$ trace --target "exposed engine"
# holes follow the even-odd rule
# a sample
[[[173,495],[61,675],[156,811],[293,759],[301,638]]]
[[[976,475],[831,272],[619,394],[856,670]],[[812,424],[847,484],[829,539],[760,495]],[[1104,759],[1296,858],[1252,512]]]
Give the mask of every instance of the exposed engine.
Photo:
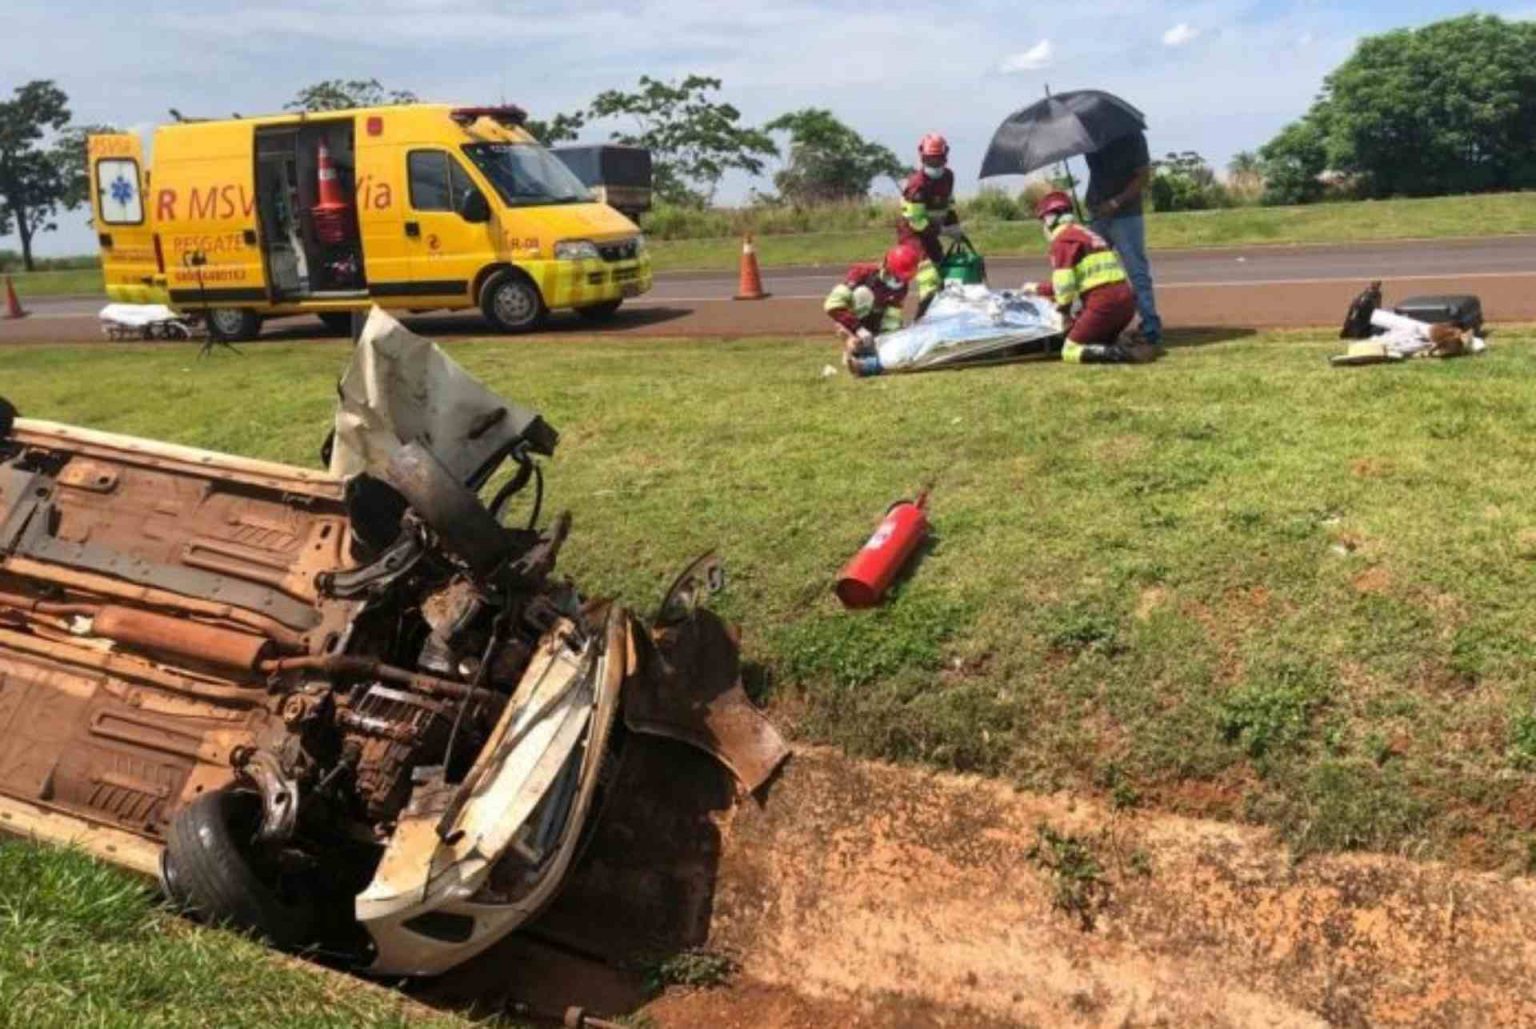
[[[376,972],[427,974],[451,966],[527,919],[557,890],[600,798],[623,727],[682,739],[721,757],[754,789],[784,757],[783,743],[740,692],[735,636],[696,606],[695,574],[682,577],[650,628],[619,607],[585,600],[552,570],[570,527],[564,514],[540,529],[543,485],[537,458],[552,453],[556,435],[536,414],[496,397],[436,349],[378,312],[345,377],[327,474],[46,423],[21,421],[0,401],[0,727],[0,826],[44,833],[60,815],[164,845],[160,869],[169,896],[202,916],[232,922],[284,945],[343,947]],[[119,858],[132,849],[125,837],[106,852]]]

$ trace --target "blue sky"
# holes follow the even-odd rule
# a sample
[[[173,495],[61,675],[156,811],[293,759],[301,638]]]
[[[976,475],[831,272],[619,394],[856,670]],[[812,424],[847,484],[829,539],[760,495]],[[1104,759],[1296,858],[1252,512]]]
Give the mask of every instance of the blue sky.
[[[32,78],[53,78],[68,92],[77,121],[106,122],[146,131],[176,107],[190,117],[277,111],[301,85],[324,78],[374,78],[433,100],[483,104],[505,98],[540,114],[579,107],[600,89],[631,86],[642,73],[665,78],[695,72],[722,77],[725,96],[755,123],[803,106],[823,106],[906,158],[923,132],[941,131],[950,138],[962,190],[970,190],[990,133],[1008,113],[1052,89],[1104,88],[1123,96],[1147,112],[1153,152],[1195,149],[1219,165],[1239,150],[1256,148],[1308,106],[1324,75],[1348,55],[1359,36],[1477,10],[1513,17],[1536,17],[1536,0],[1469,7],[1449,1],[1325,3],[1318,0],[1111,0],[1031,5],[1000,0],[811,3],[806,0],[631,0],[625,3],[488,0],[269,0],[258,7],[184,0],[130,3],[77,0],[5,0],[0,16],[0,86],[5,92]],[[37,244],[43,254],[90,252],[95,244],[79,211]],[[723,185],[722,200],[739,199],[756,183],[736,176]]]

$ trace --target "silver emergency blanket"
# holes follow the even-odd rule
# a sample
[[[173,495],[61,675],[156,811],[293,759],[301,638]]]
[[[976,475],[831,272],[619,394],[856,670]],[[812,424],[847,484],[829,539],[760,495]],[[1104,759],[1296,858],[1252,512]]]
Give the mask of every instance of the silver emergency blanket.
[[[947,283],[921,319],[908,327],[877,337],[878,373],[918,371],[986,360],[998,360],[1049,351],[1048,343],[1063,333],[1059,314],[1051,301],[1014,291],[990,291],[986,286]]]
[[[554,435],[537,413],[502,399],[473,377],[431,341],[415,335],[382,309],[372,308],[350,362],[340,381],[330,473],[344,479],[365,471],[382,478],[393,453],[407,442],[422,442],[458,480],[467,482],[496,455],[522,440],[541,453],[550,452]]]

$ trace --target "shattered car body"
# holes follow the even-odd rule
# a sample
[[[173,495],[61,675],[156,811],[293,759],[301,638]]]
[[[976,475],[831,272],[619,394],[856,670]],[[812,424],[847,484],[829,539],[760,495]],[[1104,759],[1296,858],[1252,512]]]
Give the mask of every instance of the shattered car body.
[[[616,605],[588,600],[552,571],[570,519],[507,527],[509,501],[541,476],[535,456],[551,454],[557,435],[534,413],[497,399],[438,350],[376,311],[343,384],[329,474],[0,414],[0,829],[83,844],[108,860],[159,873],[168,896],[197,915],[252,931],[288,948],[319,948],[380,974],[436,974],[470,957],[525,922],[559,890],[611,781],[627,732],[661,733],[706,749],[727,763],[749,791],[761,785],[786,755],[782,740],[742,694],[734,634],[699,602],[718,566],[708,560],[682,578],[650,625]],[[478,495],[508,461],[518,470],[487,504]]]

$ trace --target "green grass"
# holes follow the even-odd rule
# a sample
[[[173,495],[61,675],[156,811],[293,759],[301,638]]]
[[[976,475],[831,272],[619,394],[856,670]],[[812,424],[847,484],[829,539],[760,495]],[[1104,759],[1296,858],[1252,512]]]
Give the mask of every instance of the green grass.
[[[241,1027],[464,1026],[470,1023],[450,1016],[434,1016],[399,995],[281,957],[246,939],[189,924],[158,907],[140,883],[79,853],[0,839],[0,1025],[37,1027]]]
[[[1213,211],[1154,214],[1147,218],[1149,245],[1154,248],[1186,248],[1283,243],[1342,243],[1414,238],[1439,238],[1536,232],[1536,192],[1492,195],[1324,204],[1292,207],[1247,207]],[[813,234],[760,236],[756,244],[764,266],[840,263],[877,258],[894,240],[893,230],[873,228]],[[656,240],[651,247],[657,270],[735,268],[741,240],[733,238]],[[1035,222],[977,221],[968,222],[966,228],[979,249],[988,256],[1028,255],[1043,252],[1043,240]]]
[[[745,625],[745,648],[779,717],[798,735],[863,754],[1003,776],[1035,789],[1090,790],[1113,803],[1267,822],[1300,848],[1406,849],[1487,867],[1527,861],[1536,788],[1536,438],[1536,333],[1505,332],[1484,358],[1343,370],[1325,364],[1338,341],[1296,334],[1185,342],[1155,366],[1105,369],[1036,364],[863,381],[820,375],[834,348],[813,342],[562,339],[450,343],[450,350],[499,391],[539,408],[565,435],[549,475],[548,509],[571,508],[576,528],[561,565],[587,587],[649,610],[674,571],[705,548],[719,547],[732,579],[721,606]],[[346,349],[332,343],[249,345],[244,356],[196,360],[189,348],[9,348],[0,354],[0,383],[25,413],[313,465]],[[850,615],[832,599],[832,580],[891,501],[930,485],[937,542],[882,610]]]
[[[17,293],[24,306],[30,298],[37,297],[80,295],[104,296],[102,275],[99,266],[46,271],[9,273]]]

